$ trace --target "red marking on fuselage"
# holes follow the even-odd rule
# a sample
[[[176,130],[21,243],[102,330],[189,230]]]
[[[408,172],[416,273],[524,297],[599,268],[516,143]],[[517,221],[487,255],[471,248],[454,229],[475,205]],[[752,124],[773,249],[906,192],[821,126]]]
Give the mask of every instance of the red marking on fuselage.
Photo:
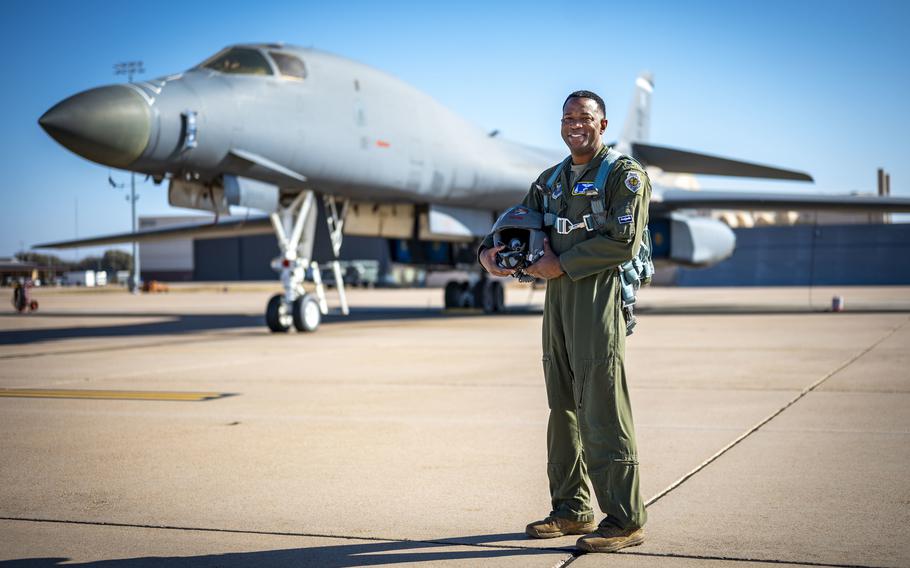
[[[386,148],[390,147],[391,144],[389,142],[382,140],[376,140],[376,145],[381,148]]]

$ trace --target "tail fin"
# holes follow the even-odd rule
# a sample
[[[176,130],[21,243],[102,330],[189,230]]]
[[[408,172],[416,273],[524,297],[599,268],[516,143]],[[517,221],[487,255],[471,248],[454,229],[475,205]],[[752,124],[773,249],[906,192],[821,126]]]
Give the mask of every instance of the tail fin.
[[[646,166],[656,166],[667,174],[699,174],[807,181],[812,181],[812,177],[803,172],[682,150],[649,144],[651,115],[651,98],[654,88],[653,75],[649,72],[641,72],[635,82],[635,89],[621,137],[615,146],[619,151],[632,156]]]
[[[630,104],[619,145],[627,148],[636,142],[648,142],[650,137],[651,97],[654,87],[653,75],[648,72],[643,72],[637,77],[632,100]]]

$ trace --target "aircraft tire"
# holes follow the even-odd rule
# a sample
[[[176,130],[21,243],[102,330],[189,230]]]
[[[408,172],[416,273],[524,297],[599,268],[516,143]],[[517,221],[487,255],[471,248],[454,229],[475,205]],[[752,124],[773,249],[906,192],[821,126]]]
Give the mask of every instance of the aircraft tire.
[[[482,309],[486,313],[490,313],[494,312],[495,302],[493,287],[493,282],[486,280],[481,280],[475,284],[473,291],[474,307]]]
[[[448,309],[460,307],[461,286],[459,282],[454,280],[452,280],[446,283],[444,291],[444,307]]]
[[[504,285],[499,281],[492,281],[493,310],[495,312],[504,312],[505,310]]]
[[[459,282],[459,294],[457,307],[464,308],[471,308],[475,307],[475,303],[473,289],[470,283],[466,281]]]
[[[283,297],[280,293],[270,297],[266,310],[265,317],[268,328],[273,332],[277,333],[282,332],[287,332],[290,326],[286,323],[286,319],[282,317],[284,309],[283,304]]]
[[[292,308],[294,327],[301,332],[312,332],[317,330],[321,322],[321,313],[318,301],[311,294],[306,294],[294,300]]]

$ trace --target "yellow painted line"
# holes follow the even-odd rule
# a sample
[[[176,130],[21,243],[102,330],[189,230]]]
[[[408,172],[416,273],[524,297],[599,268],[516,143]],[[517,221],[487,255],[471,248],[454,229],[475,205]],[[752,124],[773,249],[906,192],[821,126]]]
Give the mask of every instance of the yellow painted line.
[[[114,390],[51,389],[0,389],[0,397],[56,398],[111,400],[141,400],[164,401],[199,401],[212,400],[232,396],[233,393],[201,392],[136,391]]]

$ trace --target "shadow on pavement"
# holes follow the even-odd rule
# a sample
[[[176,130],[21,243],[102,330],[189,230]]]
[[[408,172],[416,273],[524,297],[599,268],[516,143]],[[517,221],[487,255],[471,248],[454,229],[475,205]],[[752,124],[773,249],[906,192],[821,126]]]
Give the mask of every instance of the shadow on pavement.
[[[155,321],[120,324],[9,330],[0,331],[0,345],[17,345],[73,338],[97,338],[162,335],[244,328],[254,328],[266,333],[264,315],[227,314],[124,313],[118,312],[45,312],[21,317],[34,318],[82,318],[102,320],[106,318],[168,318],[164,321]],[[450,311],[428,308],[390,307],[361,307],[352,309],[349,316],[331,313],[323,317],[323,325],[332,325],[345,322],[367,322],[415,320],[433,320],[484,316],[478,310],[458,310]],[[542,310],[530,308],[513,308],[504,315],[540,315]]]
[[[195,314],[104,312],[87,312],[43,312],[20,317],[45,319],[66,318],[104,319],[109,318],[156,318],[160,321],[92,326],[82,326],[9,330],[0,331],[0,345],[18,345],[65,339],[166,335],[234,329],[247,329],[265,333],[264,315],[234,314]],[[323,325],[331,326],[341,323],[430,320],[471,317],[488,317],[478,310],[445,310],[437,308],[397,307],[365,307],[352,307],[350,315],[344,316],[339,313],[331,313],[323,317]],[[773,306],[715,305],[711,306],[643,306],[635,311],[641,315],[684,316],[701,315],[705,316],[782,315],[815,313],[820,314],[827,310],[802,306]],[[908,309],[901,307],[872,307],[849,310],[848,314],[907,313]],[[514,306],[501,315],[518,316],[540,316],[543,310],[538,306]]]
[[[477,546],[487,542],[499,542],[526,538],[523,534],[480,535],[469,537],[448,539],[444,542],[420,542],[382,541],[343,545],[178,557],[143,557],[75,563],[64,557],[53,557],[0,561],[0,566],[8,568],[39,568],[60,566],[141,568],[152,567],[172,568],[181,567],[267,567],[310,566],[324,568],[340,568],[389,565],[439,561],[468,561],[470,565],[477,565],[486,560],[509,557],[569,554],[569,550],[520,548],[508,548],[497,546]],[[437,550],[460,546],[461,550]]]

